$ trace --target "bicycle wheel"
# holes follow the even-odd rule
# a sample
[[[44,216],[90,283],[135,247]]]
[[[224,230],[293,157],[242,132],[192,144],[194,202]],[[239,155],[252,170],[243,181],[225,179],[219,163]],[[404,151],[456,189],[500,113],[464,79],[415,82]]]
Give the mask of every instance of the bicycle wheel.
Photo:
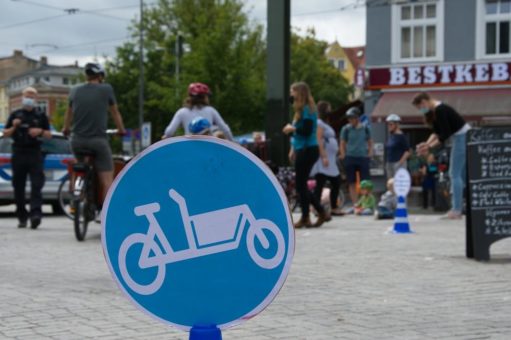
[[[74,215],[74,225],[75,235],[78,241],[83,241],[86,235],[89,221],[91,221],[90,206],[90,192],[92,183],[90,179],[90,173],[87,173],[84,177],[78,178],[76,182],[83,181],[81,185],[80,184],[81,189],[78,195],[76,193],[73,199]],[[75,183],[75,188],[77,187]]]
[[[74,207],[72,203],[72,198],[73,194],[70,190],[70,180],[68,176],[67,178],[60,183],[58,191],[58,204],[61,210],[65,215],[67,217],[73,220],[74,218]]]
[[[73,219],[74,217],[74,228],[76,239],[79,241],[84,241],[87,231],[89,221],[88,216],[88,210],[85,199],[75,198],[73,200],[74,214]]]

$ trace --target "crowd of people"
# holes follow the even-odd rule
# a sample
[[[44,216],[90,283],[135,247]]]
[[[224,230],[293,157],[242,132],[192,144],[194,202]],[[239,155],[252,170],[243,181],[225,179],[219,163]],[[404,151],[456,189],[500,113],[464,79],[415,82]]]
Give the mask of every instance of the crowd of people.
[[[393,188],[393,177],[400,168],[407,168],[407,162],[413,152],[407,137],[400,128],[401,119],[398,115],[391,113],[386,118],[388,137],[385,144],[385,170],[387,178],[387,189],[380,198],[378,204],[373,192],[373,184],[370,178],[370,161],[373,155],[373,142],[370,125],[360,122],[361,112],[359,108],[353,107],[346,112],[347,124],[339,131],[339,143],[331,124],[331,105],[327,102],[321,101],[316,105],[308,85],[301,82],[291,85],[290,98],[294,112],[293,121],[283,128],[283,132],[291,137],[292,146],[289,157],[295,168],[296,176],[296,187],[299,197],[301,209],[301,217],[295,224],[295,228],[308,227],[318,227],[331,219],[331,215],[342,215],[346,213],[353,213],[359,215],[373,215],[378,219],[393,218],[397,203],[397,198]],[[438,145],[451,144],[449,175],[451,182],[451,209],[445,217],[449,219],[458,219],[462,217],[463,190],[465,183],[465,136],[470,127],[453,108],[431,97],[426,93],[418,93],[411,104],[423,114],[425,122],[432,130],[431,136],[424,142],[417,144],[415,153],[424,160],[421,168],[422,182],[423,208],[428,208],[430,198],[435,206],[435,191],[438,168],[433,151]],[[344,210],[338,204],[337,196],[341,182],[340,172],[337,160],[341,162],[344,170],[352,207]],[[323,189],[328,181],[330,185],[330,199],[326,203],[331,207],[329,211],[321,201]],[[308,188],[307,182],[310,177],[315,177],[316,185],[313,191]],[[313,224],[310,218],[310,208],[311,204],[318,217]]]
[[[389,134],[385,145],[386,155],[387,190],[381,197],[378,203],[373,193],[373,184],[370,178],[370,160],[373,155],[373,141],[369,125],[360,121],[361,110],[354,106],[346,112],[347,124],[337,133],[332,126],[331,105],[325,101],[315,102],[309,87],[304,81],[291,85],[289,98],[293,112],[293,121],[283,127],[283,133],[291,137],[289,159],[295,170],[295,184],[301,210],[301,217],[295,224],[295,228],[308,227],[319,227],[334,215],[341,216],[347,213],[362,215],[374,215],[378,218],[392,218],[397,199],[393,191],[392,179],[396,171],[407,166],[407,161],[412,152],[407,138],[400,128],[401,117],[391,113],[386,119]],[[108,111],[121,135],[125,133],[123,120],[118,108],[112,86],[104,82],[106,72],[98,63],[90,63],[85,66],[87,82],[72,88],[64,121],[63,134],[71,136],[72,151],[79,157],[79,151],[85,148],[94,152],[94,160],[102,190],[100,195],[103,200],[113,180],[113,163],[111,149],[106,136]],[[47,116],[36,108],[37,90],[29,86],[23,92],[22,107],[10,115],[4,130],[4,136],[13,138],[13,183],[19,228],[26,227],[29,218],[33,229],[41,223],[41,190],[44,184],[43,159],[40,148],[40,138],[51,138]],[[438,167],[431,149],[446,142],[451,142],[450,167],[452,206],[447,218],[461,218],[465,164],[465,134],[471,128],[455,110],[424,93],[419,93],[411,103],[422,113],[433,132],[428,140],[416,146],[416,153],[426,159],[421,170],[423,176],[423,206],[427,208],[431,196],[434,205],[435,193],[435,177],[438,172]],[[229,127],[215,108],[209,103],[210,89],[205,83],[191,83],[188,88],[188,96],[183,107],[176,112],[164,132],[162,139],[174,136],[181,127],[187,135],[211,135],[233,141],[233,136]],[[351,207],[343,210],[338,198],[341,182],[340,163],[344,170],[350,198],[352,203]],[[253,144],[249,149],[260,158],[267,158],[267,150],[261,134],[255,134]],[[25,207],[25,186],[28,175],[31,181],[30,212]],[[321,202],[327,182],[330,189],[325,202]],[[311,221],[311,206],[317,216],[315,223]],[[308,184],[310,178],[314,178],[315,184],[312,191]]]

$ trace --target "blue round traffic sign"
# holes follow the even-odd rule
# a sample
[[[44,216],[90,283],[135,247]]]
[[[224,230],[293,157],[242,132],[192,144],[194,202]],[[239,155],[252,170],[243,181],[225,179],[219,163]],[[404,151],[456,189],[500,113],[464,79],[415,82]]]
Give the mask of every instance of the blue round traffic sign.
[[[185,330],[199,324],[213,324],[225,328],[255,316],[271,302],[282,286],[288,274],[294,250],[294,231],[285,194],[268,167],[247,150],[235,144],[211,137],[180,137],[162,141],[148,148],[129,163],[115,180],[104,203],[102,219],[102,240],[105,257],[112,275],[122,290],[138,308],[160,320]]]

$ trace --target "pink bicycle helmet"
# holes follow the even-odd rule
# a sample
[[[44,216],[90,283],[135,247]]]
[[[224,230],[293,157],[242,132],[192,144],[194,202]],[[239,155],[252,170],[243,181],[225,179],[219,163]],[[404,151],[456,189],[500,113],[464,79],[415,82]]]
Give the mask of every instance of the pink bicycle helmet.
[[[210,90],[208,86],[205,84],[197,82],[198,83],[191,83],[188,88],[188,94],[191,96],[208,95],[210,94]]]

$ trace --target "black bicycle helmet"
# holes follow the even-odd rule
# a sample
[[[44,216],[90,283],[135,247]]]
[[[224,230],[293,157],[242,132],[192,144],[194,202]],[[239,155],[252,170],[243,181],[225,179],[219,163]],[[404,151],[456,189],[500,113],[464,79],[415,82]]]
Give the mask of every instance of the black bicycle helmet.
[[[357,107],[351,107],[346,113],[346,117],[349,118],[357,118],[361,116],[361,112],[359,108]]]
[[[105,71],[103,67],[98,63],[87,63],[85,66],[85,74],[90,76],[93,75],[100,75],[105,76]]]

